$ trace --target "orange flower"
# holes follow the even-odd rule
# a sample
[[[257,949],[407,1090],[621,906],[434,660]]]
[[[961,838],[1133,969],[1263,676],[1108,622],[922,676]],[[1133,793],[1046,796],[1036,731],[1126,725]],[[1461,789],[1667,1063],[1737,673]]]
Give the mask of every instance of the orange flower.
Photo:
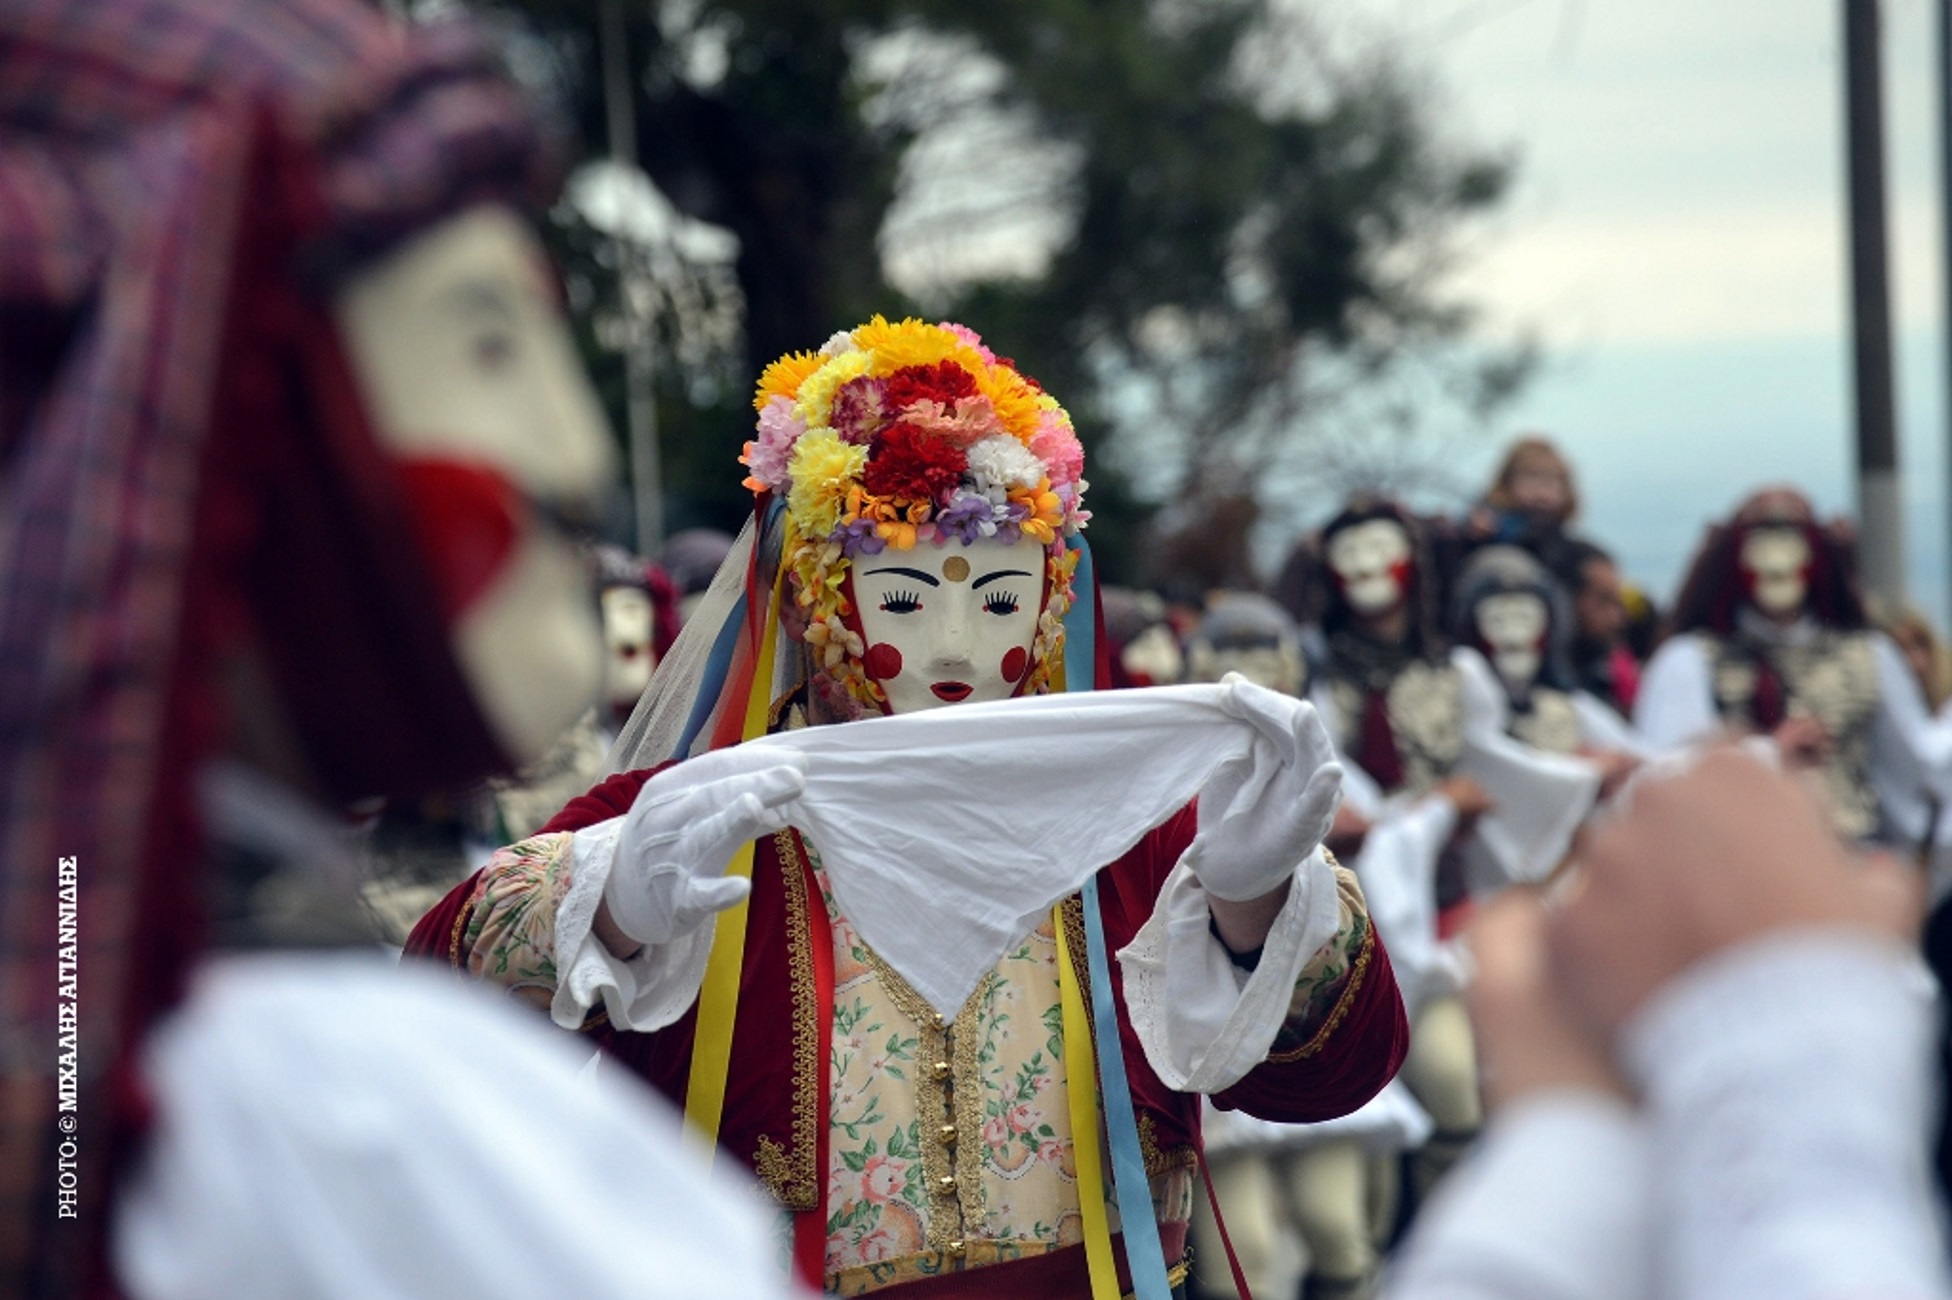
[[[1063,502],[1051,488],[1050,480],[1045,476],[1035,489],[1013,488],[1008,495],[1010,502],[1025,506],[1030,513],[1021,523],[1022,532],[1049,546],[1053,543],[1063,522]]]
[[[774,395],[795,398],[803,381],[829,359],[816,353],[803,351],[784,355],[767,366],[760,379],[754,398],[755,410],[762,410]]]

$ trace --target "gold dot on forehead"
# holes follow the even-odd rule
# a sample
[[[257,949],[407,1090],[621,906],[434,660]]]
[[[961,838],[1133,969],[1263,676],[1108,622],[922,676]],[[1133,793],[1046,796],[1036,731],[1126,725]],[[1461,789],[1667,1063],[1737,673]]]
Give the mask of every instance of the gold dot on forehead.
[[[942,572],[945,577],[952,581],[960,582],[966,580],[969,575],[970,569],[969,563],[964,557],[951,555],[944,562]]]

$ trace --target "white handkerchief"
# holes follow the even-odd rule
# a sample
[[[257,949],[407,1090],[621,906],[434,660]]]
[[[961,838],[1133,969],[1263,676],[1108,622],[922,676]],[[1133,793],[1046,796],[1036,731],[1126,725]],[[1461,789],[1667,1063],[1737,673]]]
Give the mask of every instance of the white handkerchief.
[[[1007,949],[1031,931],[1048,910],[1195,796],[1223,761],[1246,752],[1257,740],[1282,747],[1282,760],[1293,762],[1296,726],[1318,725],[1312,706],[1245,682],[1052,695],[956,707],[774,735],[745,742],[802,754],[807,785],[790,818],[819,852],[841,910],[862,938],[941,1014],[952,1017]]]

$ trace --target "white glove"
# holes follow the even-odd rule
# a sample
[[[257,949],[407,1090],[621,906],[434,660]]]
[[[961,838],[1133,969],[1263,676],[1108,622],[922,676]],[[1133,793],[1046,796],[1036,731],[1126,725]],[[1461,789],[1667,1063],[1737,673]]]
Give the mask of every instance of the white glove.
[[[1184,859],[1209,895],[1238,903],[1264,896],[1284,884],[1327,834],[1339,801],[1342,772],[1313,705],[1249,683],[1237,674],[1227,674],[1222,683],[1232,688],[1223,707],[1250,723],[1257,733],[1247,753],[1221,764],[1198,797],[1198,832]]]
[[[613,919],[624,933],[643,944],[663,945],[746,898],[751,881],[723,875],[734,852],[744,843],[781,830],[789,823],[788,806],[802,794],[805,782],[799,756],[761,747],[735,746],[687,760],[652,777],[639,792],[625,818],[604,896]]]

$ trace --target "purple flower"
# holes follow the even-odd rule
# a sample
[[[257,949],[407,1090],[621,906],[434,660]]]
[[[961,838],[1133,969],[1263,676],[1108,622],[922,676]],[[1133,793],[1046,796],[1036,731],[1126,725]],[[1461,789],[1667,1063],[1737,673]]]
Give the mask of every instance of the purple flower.
[[[986,496],[964,491],[957,494],[951,504],[937,512],[934,522],[941,535],[955,538],[966,545],[997,535],[995,508]]]
[[[856,518],[841,525],[830,536],[830,540],[840,544],[843,554],[851,559],[863,555],[871,556],[881,553],[887,545],[876,531],[876,521],[870,518]]]

